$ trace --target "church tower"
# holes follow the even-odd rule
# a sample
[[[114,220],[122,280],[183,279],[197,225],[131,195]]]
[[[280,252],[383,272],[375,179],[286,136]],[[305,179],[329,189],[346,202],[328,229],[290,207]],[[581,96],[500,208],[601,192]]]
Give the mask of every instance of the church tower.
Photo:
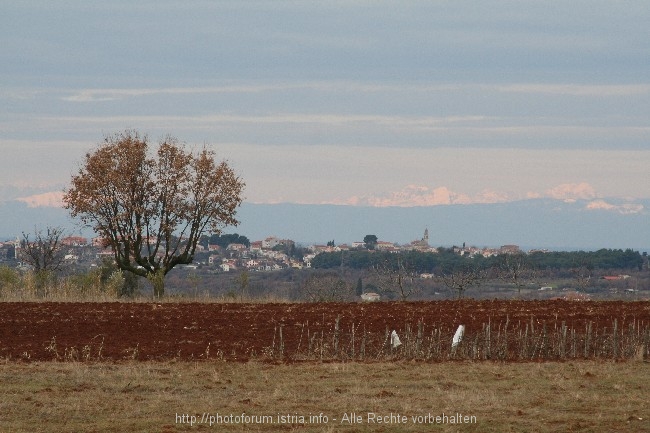
[[[422,242],[428,246],[429,244],[429,235],[428,228],[425,228],[424,235],[423,239],[422,237]]]

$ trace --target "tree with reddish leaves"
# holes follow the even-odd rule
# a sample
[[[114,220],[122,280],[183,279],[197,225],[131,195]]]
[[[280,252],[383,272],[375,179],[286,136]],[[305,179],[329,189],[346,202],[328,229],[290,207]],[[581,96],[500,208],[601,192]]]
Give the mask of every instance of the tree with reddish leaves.
[[[191,263],[199,240],[204,231],[219,234],[225,226],[238,224],[235,211],[241,205],[244,183],[226,162],[216,162],[214,152],[204,147],[198,152],[188,151],[176,138],[168,136],[160,141],[154,151],[146,136],[142,136],[136,131],[127,130],[107,137],[94,151],[86,154],[84,162],[78,173],[72,177],[71,186],[64,194],[65,207],[85,224],[93,228],[112,249],[117,266],[121,269],[146,278],[152,283],[155,297],[164,296],[164,276],[177,265]]]

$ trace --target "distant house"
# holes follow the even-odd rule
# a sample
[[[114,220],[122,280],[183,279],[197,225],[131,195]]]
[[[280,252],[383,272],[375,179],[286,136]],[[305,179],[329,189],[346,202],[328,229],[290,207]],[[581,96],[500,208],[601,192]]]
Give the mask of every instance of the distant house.
[[[245,262],[245,266],[250,269],[252,268],[256,268],[261,264],[256,260],[252,259]]]
[[[631,277],[629,276],[631,275],[619,275],[613,276],[609,275],[611,276],[606,276],[600,277],[603,279],[609,281],[625,280]]]
[[[114,253],[110,248],[106,248],[104,249],[96,252],[96,255],[97,259],[101,260],[108,259],[114,259]]]
[[[280,244],[281,244],[281,240],[276,237],[272,236],[271,236],[262,241],[262,248],[265,249],[271,249]]]
[[[308,255],[304,255],[303,260],[304,263],[307,268],[311,268],[311,260],[317,255],[315,254],[306,254]]]
[[[109,246],[110,246],[110,240],[107,238],[100,237],[96,237],[92,239],[92,246],[105,248]]]
[[[263,241],[255,241],[250,243],[250,251],[256,253],[260,252],[262,249]]]
[[[366,293],[362,293],[361,298],[364,302],[375,302],[380,300],[380,295],[376,293],[370,292]]]
[[[229,251],[243,251],[247,249],[246,245],[239,243],[232,243],[228,245],[226,249]]]
[[[500,253],[503,254],[517,254],[521,252],[520,246],[516,245],[502,245],[500,249]]]
[[[401,251],[401,249],[393,243],[384,241],[378,241],[375,246],[375,249],[381,251],[393,253],[397,253]]]
[[[71,236],[61,239],[61,244],[67,246],[84,246],[88,244],[88,242],[87,238],[83,237],[75,236]]]
[[[340,251],[339,247],[335,246],[327,245],[312,245],[308,248],[312,251],[317,254],[319,253],[323,253]]]
[[[395,248],[395,246],[393,243],[385,241],[378,241],[375,246],[375,249],[380,250],[389,250]]]
[[[16,258],[16,249],[14,244],[10,242],[6,242],[8,243],[0,244],[0,260],[11,260]]]
[[[221,259],[223,260],[220,266],[221,270],[225,272],[233,271],[237,269],[237,267],[234,260]]]

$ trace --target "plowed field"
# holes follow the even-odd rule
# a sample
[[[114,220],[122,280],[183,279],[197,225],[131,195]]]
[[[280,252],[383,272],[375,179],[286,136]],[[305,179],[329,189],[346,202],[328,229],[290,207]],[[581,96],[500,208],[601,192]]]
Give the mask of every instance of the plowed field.
[[[220,359],[242,361],[255,357],[292,358],[296,354],[337,345],[353,356],[367,348],[369,354],[382,350],[387,330],[395,330],[404,338],[405,333],[416,335],[418,330],[427,335],[435,329],[445,338],[449,338],[460,323],[466,326],[466,336],[478,335],[489,326],[493,336],[508,329],[510,338],[516,337],[543,327],[545,333],[565,327],[573,334],[575,350],[577,336],[591,328],[595,334],[616,328],[622,335],[637,335],[642,340],[650,325],[650,302],[504,301],[483,301],[461,300],[432,302],[326,303],[304,304],[186,303],[0,303],[0,358],[25,361],[60,360],[163,360]]]

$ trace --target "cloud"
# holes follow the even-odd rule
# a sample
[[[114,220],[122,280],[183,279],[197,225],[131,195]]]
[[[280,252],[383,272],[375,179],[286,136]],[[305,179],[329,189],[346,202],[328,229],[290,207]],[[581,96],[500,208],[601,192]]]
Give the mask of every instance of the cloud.
[[[650,83],[602,85],[563,83],[556,84],[534,83],[516,83],[504,85],[482,84],[470,84],[438,85],[405,83],[401,84],[351,81],[303,81],[301,82],[240,83],[235,82],[221,86],[174,87],[108,88],[90,88],[77,90],[60,99],[71,102],[86,102],[109,101],[155,95],[175,95],[240,94],[270,92],[280,92],[304,90],[332,92],[338,91],[364,93],[374,93],[413,92],[422,93],[495,91],[508,94],[518,93],[522,94],[599,97],[621,97],[638,96],[650,94]],[[36,91],[25,91],[21,93],[4,91],[4,94],[22,98],[35,96]]]
[[[301,82],[272,82],[264,84],[246,83],[232,83],[221,86],[193,87],[165,87],[157,88],[151,87],[129,88],[90,88],[77,90],[66,96],[61,97],[62,100],[70,102],[94,102],[109,101],[157,95],[189,96],[196,95],[221,94],[242,94],[270,92],[281,92],[302,90],[321,91],[337,91],[371,93],[386,91],[436,91],[447,90],[457,88],[450,86],[433,86],[391,85],[350,81],[305,81]],[[28,93],[24,92],[15,96],[28,97]]]
[[[183,87],[161,88],[124,88],[102,89],[82,89],[68,96],[64,96],[62,100],[73,102],[93,102],[110,101],[136,97],[156,95],[184,95],[207,94],[234,93],[255,93],[267,91],[287,90],[292,86],[280,84],[281,85],[239,85],[207,87]]]
[[[572,183],[562,184],[546,191],[544,195],[547,197],[559,200],[571,201],[580,200],[588,200],[596,198],[596,193],[593,187],[588,182],[583,182],[579,183]]]
[[[62,201],[64,193],[60,191],[54,191],[23,197],[17,198],[16,200],[27,204],[29,208],[46,207],[63,207],[63,201]]]
[[[580,96],[607,97],[628,96],[636,96],[650,93],[650,84],[611,85],[593,85],[571,84],[533,84],[528,83],[524,84],[514,84],[495,87],[500,91],[510,93],[546,94]]]
[[[94,88],[80,89],[61,97],[62,100],[72,102],[85,102],[108,101],[155,95],[168,95],[183,96],[215,94],[240,94],[270,92],[280,92],[301,90],[357,92],[365,93],[415,91],[419,92],[437,92],[447,90],[458,90],[459,86],[439,85],[420,85],[404,84],[396,85],[380,83],[368,83],[356,81],[305,81],[301,82],[273,82],[265,84],[235,83],[219,86],[197,87],[162,87],[158,88],[152,87],[128,88]],[[11,92],[4,90],[0,94],[22,99],[33,97],[37,92],[33,90],[19,92],[15,91]]]
[[[598,199],[600,200],[595,200],[588,203],[585,208],[588,210],[603,210],[616,212],[622,214],[636,214],[640,213],[644,210],[644,206],[640,204],[630,203],[623,204],[619,205],[609,203],[604,200]]]
[[[407,116],[395,115],[351,114],[321,113],[313,114],[282,112],[263,115],[255,115],[233,114],[226,113],[188,116],[180,115],[101,116],[51,117],[43,118],[55,123],[63,122],[68,123],[104,124],[111,123],[168,124],[173,123],[190,124],[194,127],[218,124],[307,124],[331,126],[352,124],[391,127],[398,127],[429,130],[460,129],[468,128],[474,130],[499,130],[499,128],[479,126],[484,122],[494,118],[473,115],[463,116]]]

